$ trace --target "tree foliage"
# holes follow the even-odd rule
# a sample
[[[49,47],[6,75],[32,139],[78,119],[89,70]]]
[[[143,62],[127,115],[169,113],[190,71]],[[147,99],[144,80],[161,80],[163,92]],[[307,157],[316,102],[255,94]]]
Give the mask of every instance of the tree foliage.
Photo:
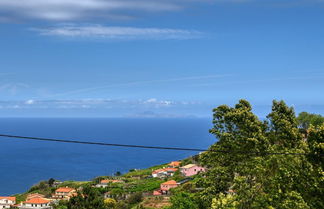
[[[204,178],[200,178],[199,185],[205,189],[197,195],[200,208],[246,208],[324,208],[321,198],[323,194],[323,168],[321,154],[323,154],[323,144],[324,128],[311,128],[308,140],[305,141],[298,127],[298,122],[293,108],[289,107],[282,101],[273,101],[272,111],[267,117],[266,121],[259,120],[257,116],[253,114],[251,105],[246,100],[241,100],[233,107],[223,105],[213,109],[213,128],[209,131],[216,136],[218,142],[211,146],[209,150],[214,152],[206,152],[201,156],[201,160],[208,170]],[[313,153],[310,155],[270,155],[266,153]]]
[[[194,195],[191,194],[187,192],[179,192],[181,193],[176,193],[175,195],[171,197],[171,200],[172,206],[171,206],[167,209],[199,209],[199,206],[194,199],[195,198]]]
[[[106,204],[103,197],[97,189],[87,186],[83,188],[82,193],[78,193],[78,195],[71,198],[70,201],[62,202],[61,201],[57,208],[61,208],[64,206],[68,209],[88,209],[92,208],[101,209],[106,209],[111,208],[110,205]]]
[[[297,119],[299,127],[305,130],[306,130],[311,127],[309,126],[311,125],[316,126],[314,127],[321,126],[324,122],[324,117],[318,114],[311,114],[306,112],[302,112],[298,115]]]

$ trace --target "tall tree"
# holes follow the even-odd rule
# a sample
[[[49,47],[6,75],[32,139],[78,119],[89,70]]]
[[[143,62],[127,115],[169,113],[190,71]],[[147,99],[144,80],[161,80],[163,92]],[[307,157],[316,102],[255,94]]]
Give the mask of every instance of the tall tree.
[[[303,130],[307,130],[310,126],[311,125],[316,126],[314,127],[321,126],[324,122],[324,117],[318,114],[311,114],[306,112],[302,112],[298,115],[297,120],[299,127],[303,129]]]
[[[210,149],[201,156],[201,160],[208,169],[205,178],[201,179],[200,184],[205,187],[204,191],[200,193],[201,199],[201,208],[208,208],[212,205],[213,208],[242,208],[246,209],[253,208],[315,208],[318,204],[319,199],[314,198],[313,193],[319,189],[313,186],[318,185],[319,181],[314,170],[314,166],[310,163],[306,155],[270,155],[266,153],[297,153],[304,154],[309,151],[308,145],[301,135],[293,108],[289,107],[282,101],[273,101],[272,112],[267,116],[268,120],[263,122],[259,120],[257,116],[252,113],[251,105],[246,100],[240,100],[238,104],[233,108],[223,105],[214,109],[213,127],[210,132],[216,136],[218,142],[211,146]]]

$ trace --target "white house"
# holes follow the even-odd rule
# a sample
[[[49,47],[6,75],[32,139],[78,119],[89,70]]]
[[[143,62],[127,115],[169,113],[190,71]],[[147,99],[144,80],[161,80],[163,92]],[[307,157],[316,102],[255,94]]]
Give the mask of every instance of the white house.
[[[16,197],[0,197],[0,209],[6,208],[10,208],[12,205],[16,204]]]
[[[43,198],[35,198],[31,199],[21,203],[20,206],[17,207],[20,209],[52,209],[52,208],[51,204],[50,206],[51,200]]]
[[[73,188],[66,187],[63,187],[59,188],[55,190],[55,194],[54,194],[51,196],[55,199],[62,199],[69,200],[69,199],[77,194],[75,189]]]
[[[157,177],[162,178],[167,177],[175,175],[173,174],[179,169],[177,168],[164,168],[162,169],[158,169],[153,171],[152,173],[152,177],[156,178]]]

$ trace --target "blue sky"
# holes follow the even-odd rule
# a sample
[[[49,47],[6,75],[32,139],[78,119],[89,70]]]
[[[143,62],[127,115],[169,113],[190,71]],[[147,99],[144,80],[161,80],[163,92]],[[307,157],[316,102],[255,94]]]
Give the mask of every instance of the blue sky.
[[[17,0],[0,0],[0,117],[207,117],[211,115],[211,109],[221,104],[233,104],[242,98],[248,99],[253,105],[257,114],[263,117],[269,110],[272,99],[282,99],[296,108],[297,112],[303,110],[324,114],[324,61],[324,1],[318,0],[161,0],[26,0],[22,2]]]

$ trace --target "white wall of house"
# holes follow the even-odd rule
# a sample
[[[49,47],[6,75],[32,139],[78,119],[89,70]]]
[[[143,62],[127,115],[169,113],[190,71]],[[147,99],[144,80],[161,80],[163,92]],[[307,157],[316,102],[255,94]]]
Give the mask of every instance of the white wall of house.
[[[104,188],[108,187],[108,184],[100,184],[102,183],[98,184],[95,186],[98,188]]]
[[[16,202],[6,199],[0,199],[0,209],[6,208],[10,208],[10,205],[14,205],[15,203]]]
[[[52,209],[52,208],[49,203],[45,204],[34,204],[24,203],[20,206],[18,207],[21,209]]]

